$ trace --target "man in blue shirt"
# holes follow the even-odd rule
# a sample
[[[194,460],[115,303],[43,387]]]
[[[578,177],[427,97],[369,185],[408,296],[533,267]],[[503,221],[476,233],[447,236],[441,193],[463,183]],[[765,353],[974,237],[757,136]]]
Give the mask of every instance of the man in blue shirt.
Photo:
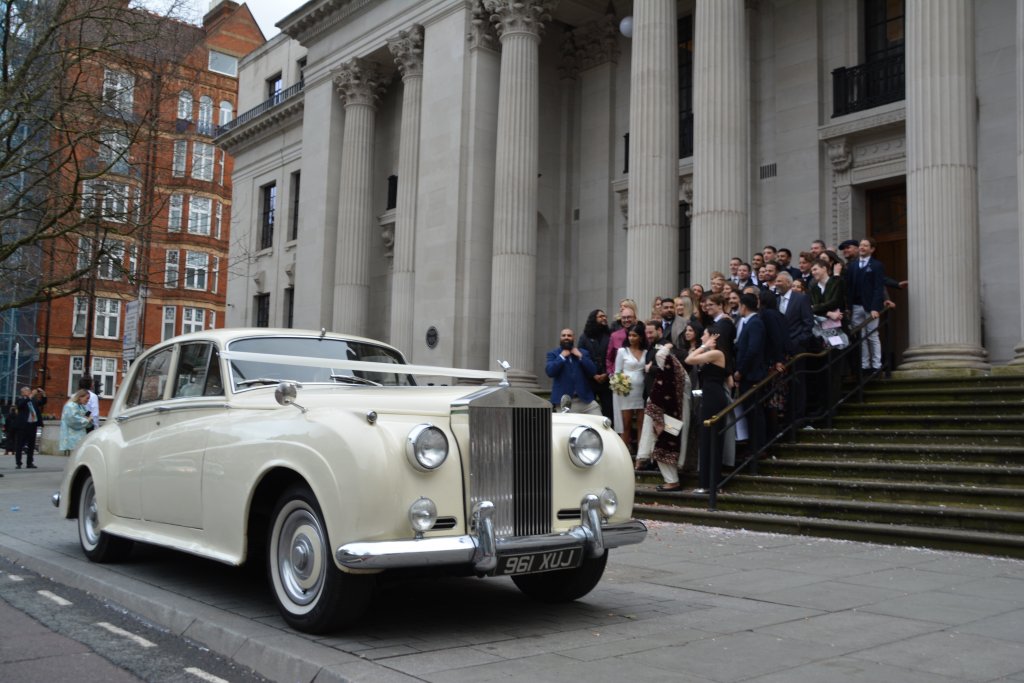
[[[601,415],[601,409],[596,399],[589,380],[596,374],[596,369],[588,351],[575,346],[574,330],[566,328],[561,331],[559,347],[547,353],[546,362],[546,374],[553,379],[551,402],[555,408],[559,408],[564,397],[569,396],[571,412]]]

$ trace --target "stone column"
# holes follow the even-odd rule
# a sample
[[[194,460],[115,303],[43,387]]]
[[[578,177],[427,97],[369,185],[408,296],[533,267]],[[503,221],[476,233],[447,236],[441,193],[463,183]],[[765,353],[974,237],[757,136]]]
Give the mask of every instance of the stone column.
[[[1016,8],[1017,30],[1016,35],[1017,113],[1018,126],[1017,131],[1017,162],[1018,184],[1018,200],[1017,209],[1020,258],[1020,266],[1019,271],[1021,286],[1020,314],[1021,318],[1022,341],[1015,349],[1015,355],[1012,365],[1024,365],[1024,0],[1017,0]]]
[[[485,0],[484,4],[497,28],[502,46],[498,108],[498,133],[495,168],[494,234],[493,238],[490,347],[492,358],[507,360],[517,372],[512,376],[519,385],[536,386],[536,378],[525,369],[537,366],[534,343],[536,292],[537,180],[539,149],[539,50],[540,34],[555,0]]]
[[[369,303],[369,264],[371,232],[376,229],[372,205],[372,177],[376,106],[385,86],[385,79],[378,65],[360,58],[355,58],[342,66],[335,75],[335,85],[344,104],[345,118],[340,177],[336,266],[334,291],[333,330],[358,335],[366,335]]]
[[[748,254],[748,203],[750,172],[750,96],[749,92],[750,74],[747,19],[745,0],[697,0],[694,33],[694,201],[691,228],[691,280],[706,283],[712,270],[724,270],[732,256]]]
[[[679,290],[678,275],[678,175],[678,73],[676,0],[647,0],[634,4],[631,72],[629,188],[626,283],[625,295],[634,299],[644,312],[655,296],[671,294]]]
[[[423,27],[416,25],[388,41],[388,46],[401,73],[404,86],[399,151],[398,186],[391,299],[390,343],[407,353],[411,353],[413,338],[415,285],[414,261],[416,213],[419,171],[420,126],[423,72]]]
[[[986,353],[981,344],[977,178],[977,126],[974,51],[974,3],[970,0],[908,0],[906,8],[906,91],[909,317],[910,346],[900,369],[987,368]]]

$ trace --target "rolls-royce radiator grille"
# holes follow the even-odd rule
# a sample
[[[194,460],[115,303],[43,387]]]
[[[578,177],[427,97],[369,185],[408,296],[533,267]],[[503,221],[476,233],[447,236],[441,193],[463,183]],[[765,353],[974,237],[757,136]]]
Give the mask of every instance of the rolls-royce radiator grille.
[[[500,538],[550,533],[551,529],[552,506],[551,457],[551,411],[549,407],[485,407],[471,405],[469,411],[470,437],[470,507],[483,500],[491,500],[495,505],[496,535]]]

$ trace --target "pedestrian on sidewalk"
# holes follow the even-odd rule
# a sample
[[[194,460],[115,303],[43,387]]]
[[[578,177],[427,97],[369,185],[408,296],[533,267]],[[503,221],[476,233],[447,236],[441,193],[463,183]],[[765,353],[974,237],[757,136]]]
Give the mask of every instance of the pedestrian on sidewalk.
[[[90,410],[86,407],[89,400],[89,391],[80,388],[64,405],[61,419],[59,449],[69,456],[87,434],[87,428],[92,425]]]

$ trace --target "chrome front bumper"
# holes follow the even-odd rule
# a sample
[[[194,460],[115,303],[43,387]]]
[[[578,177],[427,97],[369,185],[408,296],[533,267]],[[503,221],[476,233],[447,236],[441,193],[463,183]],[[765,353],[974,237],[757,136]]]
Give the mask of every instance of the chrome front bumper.
[[[475,506],[470,534],[462,536],[392,541],[356,542],[340,546],[336,552],[336,559],[342,566],[354,569],[371,569],[382,570],[403,568],[469,564],[479,573],[488,574],[496,569],[499,555],[512,555],[582,548],[586,557],[599,557],[608,548],[640,543],[644,540],[647,530],[642,522],[633,519],[624,523],[602,525],[598,497],[590,493],[581,502],[581,524],[563,533],[505,539],[496,539],[493,520],[495,511],[492,501],[484,501]]]

